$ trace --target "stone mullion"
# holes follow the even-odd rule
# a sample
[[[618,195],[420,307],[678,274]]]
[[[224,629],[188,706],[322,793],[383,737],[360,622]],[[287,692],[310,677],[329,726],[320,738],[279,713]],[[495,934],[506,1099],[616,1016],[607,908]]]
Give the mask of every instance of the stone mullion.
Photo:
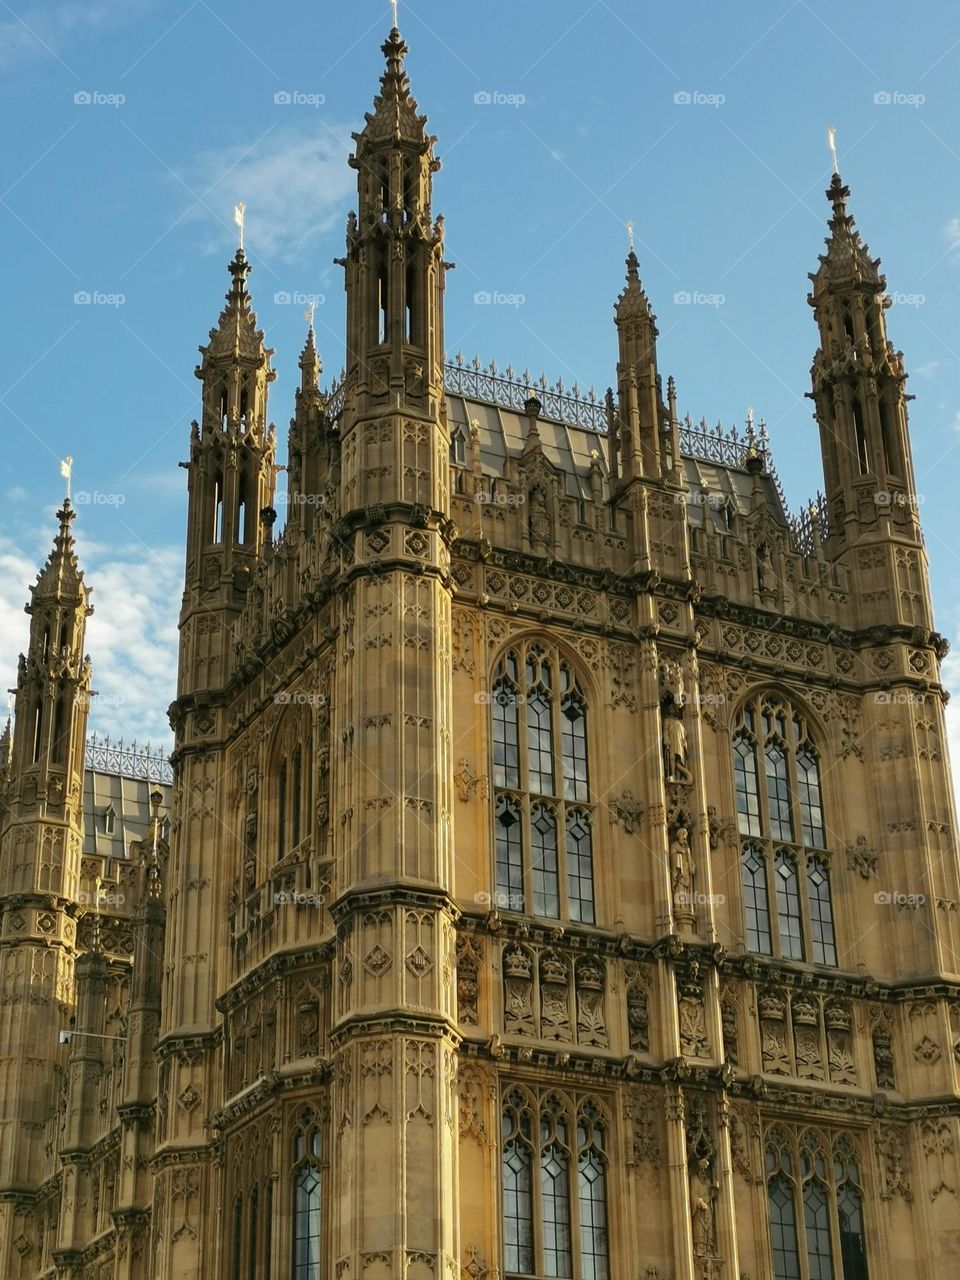
[[[737,1241],[737,1222],[730,1125],[730,1104],[727,1096],[724,1092],[717,1100],[717,1179],[719,1183],[717,1225],[718,1255],[725,1260],[727,1271],[730,1276],[740,1276],[740,1271]]]
[[[702,900],[694,903],[694,911],[698,924],[697,932],[711,942],[717,937],[707,816],[706,768],[698,657],[694,649],[689,655],[686,665],[687,700],[683,708],[684,723],[687,731],[689,767],[693,775],[692,805],[694,824],[690,833],[695,871],[693,883],[695,892],[704,895]],[[719,1034],[719,1008],[714,1011],[715,1031]],[[713,1036],[713,1043],[721,1043]]]
[[[653,898],[655,905],[654,931],[657,937],[673,931],[672,896],[669,861],[669,841],[666,823],[666,787],[661,744],[660,694],[658,675],[658,645],[653,635],[646,635],[639,644],[639,685],[637,741],[649,745],[641,758],[643,785],[641,795],[649,801],[648,822]],[[655,607],[652,597],[641,599],[641,612],[651,618]]]
[[[664,1206],[669,1224],[667,1235],[674,1243],[674,1256],[673,1275],[676,1280],[696,1280],[693,1268],[693,1244],[691,1220],[689,1182],[686,1149],[686,1107],[682,1088],[678,1084],[668,1083],[665,1087],[666,1098],[665,1133],[668,1194],[669,1206]]]

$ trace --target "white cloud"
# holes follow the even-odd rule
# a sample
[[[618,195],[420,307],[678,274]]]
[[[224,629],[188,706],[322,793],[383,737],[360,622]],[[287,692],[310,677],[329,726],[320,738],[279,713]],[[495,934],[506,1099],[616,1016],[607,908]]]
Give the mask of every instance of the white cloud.
[[[69,2],[44,8],[35,7],[0,23],[0,70],[9,71],[39,59],[61,56],[70,41],[85,34],[92,34],[138,16],[152,7],[151,0],[87,0],[86,3]],[[8,14],[13,11],[3,6]]]
[[[78,553],[88,586],[92,586],[94,613],[88,621],[86,649],[93,663],[93,685],[99,696],[93,699],[89,727],[92,732],[168,745],[172,738],[165,711],[175,694],[177,659],[177,622],[183,578],[183,549],[176,546],[123,551],[84,540],[78,530]],[[15,543],[0,535],[0,672],[6,689],[15,683],[18,654],[28,647],[29,620],[23,609],[32,583],[52,544],[54,522],[48,519],[43,527],[30,530]]]
[[[324,122],[318,112],[292,106],[277,106],[278,122],[251,148],[246,144],[213,150],[198,157],[182,175],[192,190],[203,193],[208,209],[198,204],[189,216],[211,218],[210,209],[220,216],[225,226],[219,226],[209,249],[223,252],[225,227],[233,228],[233,208],[241,199],[246,204],[245,243],[253,256],[273,257],[289,263],[297,260],[331,229],[344,223],[357,180],[346,162],[352,146],[349,126]],[[310,111],[310,120],[289,119],[291,113]],[[305,290],[305,282],[295,280],[284,285]]]
[[[946,237],[950,245],[950,249],[960,254],[960,216],[951,218],[947,224],[945,231]]]
[[[916,367],[914,371],[915,375],[922,378],[931,378],[935,376],[939,370],[940,366],[940,361],[936,360],[931,360]]]

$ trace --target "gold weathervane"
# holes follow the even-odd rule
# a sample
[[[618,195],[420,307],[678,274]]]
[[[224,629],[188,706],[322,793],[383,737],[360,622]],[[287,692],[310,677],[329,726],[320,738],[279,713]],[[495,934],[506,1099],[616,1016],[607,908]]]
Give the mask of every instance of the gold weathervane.
[[[392,11],[392,24],[394,29],[398,29],[398,0],[389,0]]]
[[[835,175],[839,175],[839,169],[836,144],[836,128],[832,125],[828,125],[827,131],[828,143],[831,152],[833,172]]]
[[[66,480],[66,497],[69,501],[71,492],[71,482],[73,459],[71,454],[60,461],[60,475]]]
[[[243,250],[244,244],[244,239],[245,203],[242,201],[235,206],[234,213],[234,220],[239,230],[239,248]]]

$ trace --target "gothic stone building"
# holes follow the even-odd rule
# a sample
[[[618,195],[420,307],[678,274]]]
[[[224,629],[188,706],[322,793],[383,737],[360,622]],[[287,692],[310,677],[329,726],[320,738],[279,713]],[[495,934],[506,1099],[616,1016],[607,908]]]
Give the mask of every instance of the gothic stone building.
[[[960,876],[939,670],[947,646],[932,628],[926,556],[916,510],[902,358],[887,339],[885,281],[855,229],[840,176],[829,185],[829,235],[809,295],[819,336],[811,383],[826,494],[800,521],[787,516],[763,432],[724,435],[679,420],[672,382],[662,394],[655,321],[632,252],[616,311],[617,379],[605,402],[443,357],[444,225],[431,211],[436,157],[404,72],[405,43],[391,31],[379,96],[356,140],[357,212],[349,217],[344,258],[348,360],[342,381],[326,394],[311,330],[289,436],[287,522],[275,532],[276,439],[266,413],[272,362],[251,307],[245,253],[234,256],[226,304],[197,367],[203,409],[188,444],[189,511],[170,808],[158,793],[138,841],[82,855],[84,739],[91,675],[83,644],[89,593],[78,570],[65,503],[55,549],[32,594],[29,649],[18,674],[15,732],[3,755],[0,891],[0,1271],[5,1280],[483,1280],[494,1277],[567,1277],[573,1280],[955,1280],[960,1265]]]

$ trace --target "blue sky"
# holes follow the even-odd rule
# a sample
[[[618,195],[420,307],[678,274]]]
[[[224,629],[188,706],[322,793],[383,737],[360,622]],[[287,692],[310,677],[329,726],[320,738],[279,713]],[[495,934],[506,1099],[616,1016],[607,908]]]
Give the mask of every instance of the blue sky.
[[[447,348],[602,390],[613,380],[617,352],[611,307],[622,283],[627,219],[634,219],[643,280],[660,320],[660,370],[676,377],[681,413],[741,424],[749,405],[768,422],[787,499],[798,508],[822,483],[816,432],[805,395],[817,334],[805,296],[826,229],[827,122],[835,124],[852,210],[895,295],[888,326],[911,371],[913,447],[940,629],[955,642],[960,634],[960,514],[952,481],[960,455],[960,308],[960,13],[946,0],[915,7],[873,0],[742,0],[734,7],[692,0],[680,6],[611,0],[488,0],[482,5],[400,0],[414,90],[440,142],[435,207],[446,215],[449,256]],[[269,8],[248,0],[81,0],[0,5],[0,101],[5,118],[0,204],[5,296],[0,391],[0,662],[11,683],[27,629],[22,600],[52,537],[61,455],[74,455],[80,550],[96,595],[89,644],[99,690],[95,728],[159,741],[175,682],[175,622],[181,584],[186,449],[190,419],[198,412],[197,349],[220,310],[234,238],[232,206],[245,199],[254,304],[276,358],[270,410],[284,441],[305,325],[300,295],[316,295],[318,340],[329,375],[342,365],[343,291],[337,256],[354,187],[345,159],[377,84],[390,12],[386,0],[321,5],[294,0]],[[475,293],[510,295],[511,302],[476,305]]]

